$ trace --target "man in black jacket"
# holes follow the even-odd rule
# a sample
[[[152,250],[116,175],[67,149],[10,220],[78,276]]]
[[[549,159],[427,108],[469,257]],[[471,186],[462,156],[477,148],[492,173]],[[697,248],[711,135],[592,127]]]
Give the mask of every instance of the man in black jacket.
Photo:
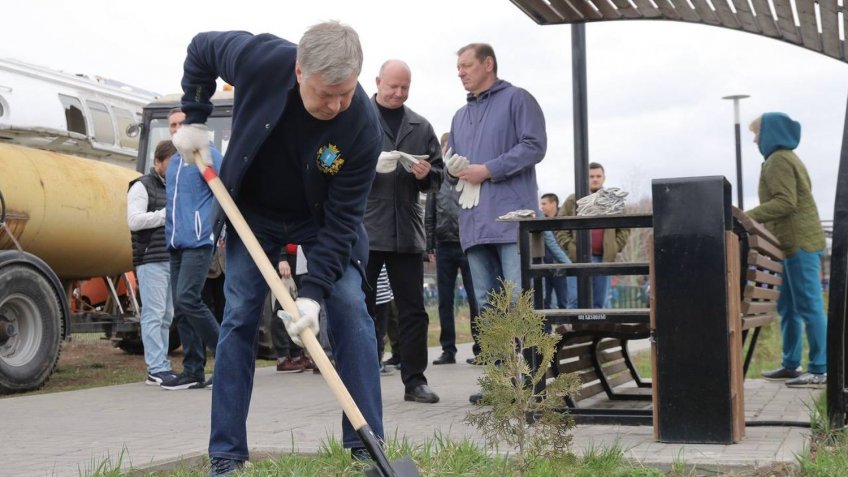
[[[401,376],[405,388],[404,399],[409,402],[438,403],[439,397],[429,386],[424,374],[427,364],[427,339],[428,319],[423,300],[423,256],[425,252],[424,211],[419,201],[419,194],[437,190],[442,180],[443,162],[438,140],[430,123],[425,119],[404,105],[408,97],[411,75],[409,67],[401,60],[388,60],[382,66],[376,80],[377,92],[372,99],[373,108],[378,114],[384,134],[382,152],[376,166],[377,174],[368,198],[365,223],[370,243],[367,275],[370,288],[367,292],[368,307],[374,311],[377,278],[385,262],[397,306],[400,344]]]
[[[455,355],[457,354],[455,328],[454,301],[457,273],[461,272],[462,280],[468,299],[472,336],[474,340],[473,351],[475,357],[479,354],[480,350],[477,334],[476,322],[479,311],[467,258],[460,244],[458,221],[459,204],[458,199],[460,194],[449,181],[444,181],[438,191],[428,194],[425,219],[428,253],[435,255],[437,273],[438,307],[441,330],[440,341],[443,351],[440,357],[432,362],[436,365],[456,363]],[[441,139],[442,152],[446,152],[449,133],[444,133]],[[467,363],[476,364],[475,358],[467,358]]]
[[[338,373],[375,435],[383,437],[381,393],[374,324],[366,308],[362,289],[363,265],[368,255],[368,240],[362,223],[368,194],[373,182],[382,139],[379,122],[365,92],[358,83],[363,57],[358,35],[351,27],[330,21],[310,27],[297,45],[269,34],[253,35],[246,32],[209,32],[196,35],[189,46],[184,66],[182,108],[186,115],[185,123],[173,138],[179,150],[208,156],[209,137],[204,123],[213,109],[210,99],[219,77],[236,88],[231,138],[219,174],[271,262],[276,264],[282,247],[289,242],[302,245],[308,262],[309,273],[303,277],[297,303],[302,319],[285,325],[294,342],[300,345],[299,332],[308,328],[317,333],[320,307],[325,305]],[[230,475],[248,460],[246,421],[253,384],[256,333],[268,287],[238,235],[228,226],[225,296],[227,303],[216,353],[209,452],[213,475]],[[363,455],[363,446],[347,418],[342,417],[343,445],[357,455]]]

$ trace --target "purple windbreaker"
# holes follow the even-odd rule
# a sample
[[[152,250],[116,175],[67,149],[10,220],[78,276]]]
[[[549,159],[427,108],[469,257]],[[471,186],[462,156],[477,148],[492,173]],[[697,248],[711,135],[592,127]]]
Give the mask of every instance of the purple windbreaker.
[[[453,118],[449,143],[455,153],[467,157],[472,164],[486,164],[493,178],[482,183],[479,205],[470,209],[460,209],[459,216],[460,241],[463,250],[479,244],[517,243],[518,225],[514,222],[498,222],[496,218],[513,210],[538,208],[537,186],[535,167],[545,156],[547,143],[544,115],[535,98],[525,90],[514,86],[504,80],[497,80],[490,89],[476,97],[469,94],[466,105],[459,109]],[[446,174],[450,181],[457,181]]]

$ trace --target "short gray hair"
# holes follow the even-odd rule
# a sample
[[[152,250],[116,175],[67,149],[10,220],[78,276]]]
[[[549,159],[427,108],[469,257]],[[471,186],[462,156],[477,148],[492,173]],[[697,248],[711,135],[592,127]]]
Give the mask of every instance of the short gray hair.
[[[336,21],[328,21],[311,26],[305,33],[298,44],[297,53],[297,59],[304,77],[308,77],[314,74],[319,74],[324,82],[332,85],[340,83],[349,78],[353,73],[358,77],[361,71],[363,62],[363,53],[357,32],[351,27]]]

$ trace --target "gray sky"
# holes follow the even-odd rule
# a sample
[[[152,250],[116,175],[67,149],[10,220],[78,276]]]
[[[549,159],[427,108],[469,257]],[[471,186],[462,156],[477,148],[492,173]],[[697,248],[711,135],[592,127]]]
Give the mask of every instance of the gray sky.
[[[456,76],[455,51],[464,44],[481,41],[492,44],[498,57],[500,77],[533,93],[546,114],[549,152],[537,169],[540,193],[555,192],[563,198],[574,189],[570,46],[570,26],[538,26],[507,0],[373,0],[366,2],[335,0],[262,2],[256,0],[187,2],[152,0],[144,2],[35,0],[19,3],[5,15],[0,35],[0,55],[65,71],[108,77],[161,93],[178,93],[185,49],[192,36],[199,31],[232,29],[273,33],[296,42],[310,24],[335,18],[358,29],[366,55],[361,81],[367,92],[374,93],[374,77],[385,58],[402,58],[414,71],[408,106],[430,119],[438,135],[447,130],[453,113],[464,103],[465,92]],[[590,159],[602,163],[607,171],[607,186],[621,186],[636,196],[648,196],[651,179],[700,175],[724,175],[736,187],[732,103],[720,97],[741,92],[752,96],[741,102],[745,205],[748,209],[757,203],[757,185],[761,160],[746,124],[764,111],[784,111],[802,123],[802,140],[797,152],[810,170],[815,196],[823,219],[831,219],[848,87],[848,65],[786,43],[723,28],[664,21],[618,21],[587,25],[590,137]]]

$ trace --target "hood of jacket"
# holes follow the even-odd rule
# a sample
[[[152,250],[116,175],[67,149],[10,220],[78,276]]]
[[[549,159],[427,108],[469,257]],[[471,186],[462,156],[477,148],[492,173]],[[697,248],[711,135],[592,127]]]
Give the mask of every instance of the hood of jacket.
[[[781,149],[790,150],[794,150],[798,145],[800,141],[801,131],[801,127],[800,123],[792,119],[784,113],[778,113],[772,112],[762,114],[760,129],[758,139],[758,147],[764,158],[766,159],[774,152]]]

